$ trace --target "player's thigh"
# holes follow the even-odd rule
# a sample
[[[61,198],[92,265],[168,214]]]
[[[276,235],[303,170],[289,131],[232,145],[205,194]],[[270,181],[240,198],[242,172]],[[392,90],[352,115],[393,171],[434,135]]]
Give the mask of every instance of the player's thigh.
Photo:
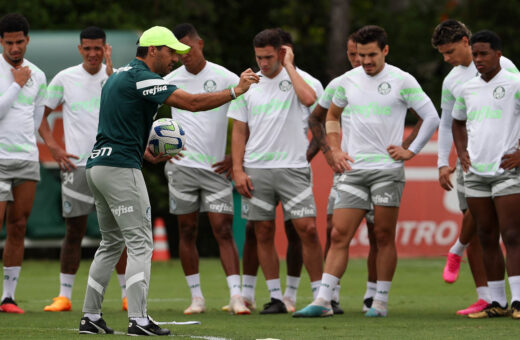
[[[251,180],[254,189],[252,192],[252,198],[242,197],[242,218],[243,218],[249,221],[270,221],[275,219],[275,208],[279,201],[276,195],[276,187],[273,179],[276,177],[275,169],[267,169],[245,168],[245,171]]]
[[[337,197],[334,204],[334,211],[338,209],[360,209],[365,211],[365,213],[371,209],[370,192],[370,188],[367,175],[365,170],[357,169],[342,173],[337,181],[336,187],[337,193]]]
[[[464,174],[465,192],[466,200],[471,214],[474,218],[479,229],[479,235],[484,231],[488,234],[492,229],[497,231],[493,234],[498,234],[498,227],[496,224],[497,218],[495,206],[492,199],[492,179],[469,172]]]
[[[84,166],[82,166],[70,171],[61,171],[62,210],[62,214],[64,218],[71,218],[88,215],[95,210],[95,202],[87,181],[86,174],[86,170]]]
[[[200,169],[181,166],[168,161],[165,166],[165,174],[168,181],[169,201],[169,209],[171,214],[179,215],[191,213],[199,210],[201,205],[200,196],[200,184],[198,178],[200,174]]]
[[[281,200],[285,218],[290,218],[297,229],[297,231],[304,221],[309,221],[314,220],[316,213],[316,209],[312,186],[312,174],[310,166],[303,168],[292,168],[276,169],[275,188],[277,193]]]
[[[332,222],[331,241],[334,243],[348,244],[354,236],[356,231],[360,224],[367,210],[355,208],[338,208],[334,210],[332,218]]]
[[[458,159],[457,158],[456,175],[457,191],[457,195],[459,203],[459,209],[463,212],[465,212],[468,208],[468,207],[465,194],[465,190],[464,173],[460,164],[460,160]]]
[[[7,223],[10,223],[11,221],[15,221],[21,218],[28,218],[32,209],[33,204],[35,195],[37,182],[32,180],[22,180],[18,182],[13,184],[12,193],[13,191],[13,201],[7,207]]]

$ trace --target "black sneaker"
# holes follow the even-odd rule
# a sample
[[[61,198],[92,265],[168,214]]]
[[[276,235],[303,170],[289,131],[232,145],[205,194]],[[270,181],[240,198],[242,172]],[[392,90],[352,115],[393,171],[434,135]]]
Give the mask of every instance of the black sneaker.
[[[135,320],[130,320],[128,331],[128,335],[133,336],[161,336],[170,335],[170,329],[162,328],[158,325],[149,317],[148,318],[149,323],[145,326],[139,326]]]
[[[334,316],[335,315],[337,315],[344,314],[344,313],[343,309],[340,306],[339,302],[332,300],[331,303],[332,308]]]
[[[90,320],[88,317],[82,317],[80,323],[79,330],[79,334],[113,334],[114,332],[115,331],[107,326],[105,321],[101,318],[99,320],[95,321]]]
[[[362,312],[367,312],[372,306],[373,301],[373,297],[368,298],[364,299],[363,304]]]
[[[264,305],[264,309],[259,313],[262,314],[278,314],[287,313],[287,310],[285,305],[281,300],[273,298],[271,298],[271,301],[265,304]]]

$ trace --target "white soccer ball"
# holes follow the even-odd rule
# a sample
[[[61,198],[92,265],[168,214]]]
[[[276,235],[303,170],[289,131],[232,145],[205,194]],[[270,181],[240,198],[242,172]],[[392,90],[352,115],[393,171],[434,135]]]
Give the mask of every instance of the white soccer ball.
[[[161,153],[165,155],[169,155],[174,156],[182,150],[185,144],[185,133],[180,124],[171,118],[163,118],[155,121],[152,126],[148,142],[148,146],[153,155],[157,155]]]

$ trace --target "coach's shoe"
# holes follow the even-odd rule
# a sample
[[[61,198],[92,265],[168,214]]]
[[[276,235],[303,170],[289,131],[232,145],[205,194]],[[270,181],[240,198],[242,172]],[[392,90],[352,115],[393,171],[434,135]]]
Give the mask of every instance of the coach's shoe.
[[[520,301],[513,301],[511,305],[511,315],[513,319],[520,319]]]
[[[2,301],[0,305],[0,312],[13,313],[18,314],[22,314],[26,312],[20,308],[19,308],[15,301],[11,298],[7,297],[2,300]]]
[[[459,310],[455,314],[462,315],[466,315],[480,312],[487,308],[488,304],[490,303],[482,299],[479,299],[479,300],[465,309]]]
[[[105,321],[101,318],[96,321],[92,321],[87,317],[82,317],[80,323],[79,330],[79,334],[113,334],[114,330],[107,326]]]
[[[205,312],[205,300],[200,297],[196,297],[192,299],[192,302],[190,306],[184,310],[184,315],[199,314]]]
[[[285,305],[281,300],[273,298],[271,298],[271,301],[265,304],[264,305],[264,309],[259,313],[262,314],[280,314],[287,313],[287,310]]]
[[[243,299],[241,295],[233,295],[230,300],[229,306],[229,313],[237,315],[247,315],[251,314],[250,310],[246,307],[243,301]]]
[[[44,307],[44,311],[58,312],[65,311],[71,311],[72,307],[72,304],[70,299],[64,296],[60,296],[53,298],[53,303]]]
[[[127,297],[124,297],[122,300],[122,310],[124,311],[128,311],[128,306]]]
[[[456,254],[452,253],[448,253],[446,264],[444,268],[443,274],[443,278],[446,283],[454,283],[457,279],[459,274],[461,259],[462,261],[462,257]]]
[[[326,301],[322,298],[318,298],[309,305],[302,309],[296,312],[291,316],[296,317],[325,317],[332,316],[333,314],[331,303]]]
[[[368,312],[368,311],[372,306],[373,301],[373,297],[369,297],[369,298],[364,299],[363,303],[362,312],[364,313]]]
[[[282,300],[285,305],[288,312],[293,313],[296,311],[295,306],[296,306],[294,301],[289,297],[284,296]]]
[[[135,320],[130,320],[128,331],[128,336],[165,336],[170,335],[170,329],[162,328],[158,325],[148,316],[149,323],[145,326],[139,326]]]
[[[498,302],[494,301],[486,307],[483,311],[475,313],[468,314],[468,317],[474,319],[488,318],[499,317],[507,316],[508,314],[507,303],[505,307],[501,307]]]
[[[332,300],[331,302],[331,306],[333,311],[333,314],[336,315],[344,314],[344,310],[340,307],[340,303],[336,301]]]
[[[386,317],[387,315],[387,310],[379,310],[373,307],[372,307],[365,313],[365,317]]]

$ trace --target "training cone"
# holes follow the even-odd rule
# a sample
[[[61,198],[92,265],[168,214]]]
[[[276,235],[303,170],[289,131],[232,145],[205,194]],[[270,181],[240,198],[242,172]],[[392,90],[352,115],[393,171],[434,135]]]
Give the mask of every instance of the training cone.
[[[159,217],[154,220],[153,229],[153,248],[152,261],[166,261],[170,259],[170,254],[168,242],[164,220]]]

